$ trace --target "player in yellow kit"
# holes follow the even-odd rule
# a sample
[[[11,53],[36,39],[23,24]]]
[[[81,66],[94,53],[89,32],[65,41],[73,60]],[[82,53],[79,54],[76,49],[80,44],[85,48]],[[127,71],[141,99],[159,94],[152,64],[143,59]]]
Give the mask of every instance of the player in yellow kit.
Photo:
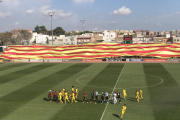
[[[60,102],[58,102],[63,104],[62,97],[63,95],[61,90],[59,93],[59,98]]]
[[[123,93],[125,101],[126,100],[127,94],[126,93],[126,89],[124,87]]]
[[[143,95],[142,97],[143,93],[141,89],[139,89],[140,99],[144,100],[143,99]]]
[[[73,101],[76,102],[75,100],[75,96],[74,91],[71,96],[71,103],[73,103]]]
[[[122,111],[121,116],[121,120],[122,120],[124,113],[125,115],[126,107],[127,105],[125,103],[124,105],[121,109]]]
[[[72,86],[72,94],[74,91],[74,86]]]
[[[65,94],[65,104],[67,99],[68,103],[69,101],[69,97],[67,92],[65,90],[64,96]]]
[[[138,103],[139,103],[139,99],[140,97],[138,89],[136,92],[136,98]]]
[[[65,98],[64,100],[65,93],[64,95],[65,91],[65,88],[63,88],[62,93],[62,99],[64,102]]]
[[[77,100],[78,94],[78,88],[76,88],[75,93],[75,97]]]

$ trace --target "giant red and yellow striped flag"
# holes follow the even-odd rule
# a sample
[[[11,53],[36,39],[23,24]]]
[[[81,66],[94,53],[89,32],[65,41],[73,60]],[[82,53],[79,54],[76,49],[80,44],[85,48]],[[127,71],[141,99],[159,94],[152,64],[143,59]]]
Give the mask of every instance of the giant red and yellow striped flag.
[[[101,43],[97,44],[93,44],[64,46],[44,46],[40,45],[28,46],[18,46],[20,45],[14,46],[9,46],[7,50],[2,53],[1,58],[10,59],[88,59],[103,58],[108,57],[129,56],[148,56],[162,58],[180,57],[180,44],[176,43],[177,44],[133,44],[129,45],[125,44],[107,43]]]

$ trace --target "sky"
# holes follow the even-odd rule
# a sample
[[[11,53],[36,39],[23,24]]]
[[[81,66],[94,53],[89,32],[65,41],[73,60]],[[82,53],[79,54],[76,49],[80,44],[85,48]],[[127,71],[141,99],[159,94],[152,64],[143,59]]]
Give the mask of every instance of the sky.
[[[111,30],[115,29],[126,30],[132,30],[139,29],[143,30],[162,31],[168,31],[180,29],[180,0],[148,0],[150,1],[144,0],[3,0],[0,3],[0,32],[10,31],[14,29],[28,29],[33,30],[36,25],[40,26],[44,25],[49,31],[51,28],[51,19],[47,12],[55,12],[53,19],[53,29],[57,27],[61,27],[67,31],[78,30],[82,30],[82,24],[79,20],[85,20],[84,30],[92,31]]]

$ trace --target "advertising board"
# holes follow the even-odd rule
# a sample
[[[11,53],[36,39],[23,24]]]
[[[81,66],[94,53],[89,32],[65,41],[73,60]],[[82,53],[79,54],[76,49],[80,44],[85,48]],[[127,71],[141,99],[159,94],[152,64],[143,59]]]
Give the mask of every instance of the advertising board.
[[[129,59],[129,61],[134,62],[142,62],[144,60],[142,59]]]
[[[30,60],[26,60],[23,59],[19,60],[13,60],[13,62],[28,62]]]
[[[143,59],[143,61],[148,62],[166,62],[166,59]]]
[[[3,58],[3,62],[12,62],[12,60],[4,59]]]
[[[86,59],[82,59],[82,62],[86,62],[87,60]]]
[[[84,59],[83,58],[82,62],[102,62],[102,59],[86,59],[88,60]]]
[[[35,60],[31,59],[30,62],[43,62],[43,60]]]
[[[167,62],[180,62],[180,59],[167,59]]]
[[[61,61],[66,62],[81,62],[83,60],[79,59],[64,59]]]
[[[87,62],[102,62],[102,59],[87,59]]]
[[[66,62],[70,62],[70,60],[68,59],[64,59],[61,61]]]
[[[71,62],[81,62],[83,60],[79,59],[70,59]]]
[[[62,59],[50,59],[49,62],[62,62]]]

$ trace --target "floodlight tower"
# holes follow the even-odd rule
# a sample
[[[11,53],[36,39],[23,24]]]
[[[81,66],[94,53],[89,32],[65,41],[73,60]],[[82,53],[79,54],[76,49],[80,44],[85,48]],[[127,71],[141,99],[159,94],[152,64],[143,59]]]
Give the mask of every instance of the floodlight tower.
[[[82,22],[83,30],[83,44],[84,42],[84,26],[85,20],[79,20]]]
[[[49,16],[51,16],[51,25],[52,37],[52,46],[53,44],[53,36],[52,23],[52,16],[56,13],[54,12],[48,12]]]

